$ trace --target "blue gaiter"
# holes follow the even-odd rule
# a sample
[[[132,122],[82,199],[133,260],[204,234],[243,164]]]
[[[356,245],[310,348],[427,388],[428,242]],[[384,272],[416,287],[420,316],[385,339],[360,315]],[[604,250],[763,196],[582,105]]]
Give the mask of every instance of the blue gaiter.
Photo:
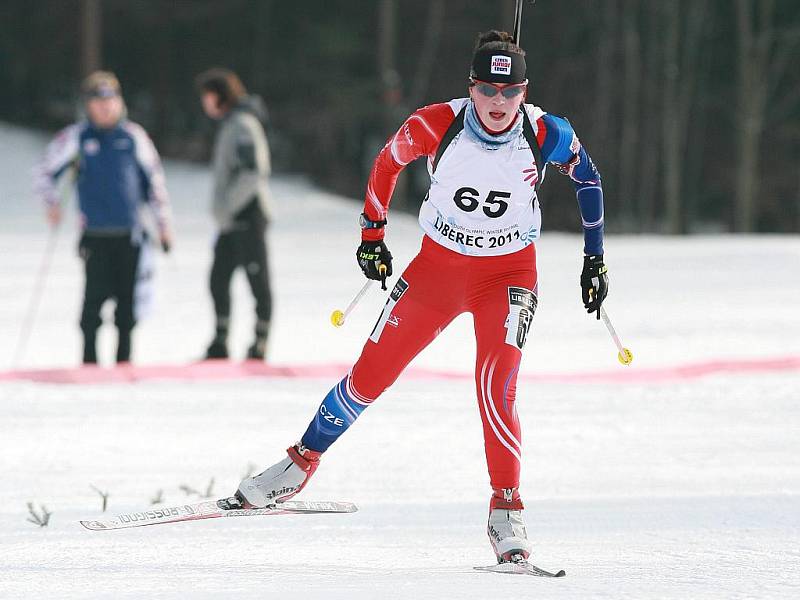
[[[343,379],[326,395],[319,408],[315,417],[309,425],[301,440],[302,445],[308,448],[322,453],[343,434],[369,404],[355,400],[354,394],[348,391],[349,375]]]

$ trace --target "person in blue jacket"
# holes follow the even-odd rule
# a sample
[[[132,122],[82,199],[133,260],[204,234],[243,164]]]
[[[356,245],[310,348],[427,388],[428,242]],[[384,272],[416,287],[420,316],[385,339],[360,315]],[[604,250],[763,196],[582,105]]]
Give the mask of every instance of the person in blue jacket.
[[[86,118],[61,130],[48,146],[37,175],[36,188],[46,207],[48,221],[55,227],[61,222],[63,198],[59,192],[60,182],[65,177],[76,187],[82,234],[78,250],[85,267],[85,292],[80,324],[84,340],[83,363],[97,363],[96,336],[102,322],[100,312],[103,304],[110,299],[117,301],[114,319],[118,332],[117,363],[129,363],[131,354],[131,334],[136,322],[137,307],[134,301],[137,285],[145,284],[151,273],[143,267],[147,233],[140,209],[147,204],[154,213],[159,241],[164,251],[168,253],[173,241],[170,206],[160,159],[153,142],[141,126],[128,120],[119,82],[113,72],[97,71],[86,77],[81,88]]]

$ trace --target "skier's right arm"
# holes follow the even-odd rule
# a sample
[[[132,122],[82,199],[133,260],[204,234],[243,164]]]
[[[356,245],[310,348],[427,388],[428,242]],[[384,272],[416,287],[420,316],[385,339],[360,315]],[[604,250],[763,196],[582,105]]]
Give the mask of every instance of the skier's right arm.
[[[448,103],[440,103],[421,108],[408,117],[398,130],[388,141],[376,158],[368,180],[364,209],[364,213],[370,221],[385,221],[386,217],[399,172],[409,163],[421,156],[430,156],[434,155],[442,138],[455,117],[453,110]],[[384,236],[383,228],[362,230],[362,240],[381,240]]]
[[[77,171],[79,158],[79,125],[72,125],[59,132],[46,148],[44,158],[35,169],[34,178],[34,190],[39,199],[44,203],[48,220],[54,227],[60,220],[60,206],[62,199],[58,189],[59,180],[70,173]]]
[[[454,119],[454,112],[448,104],[436,104],[421,108],[411,115],[388,141],[376,158],[368,180],[364,209],[363,213],[366,221],[372,222],[370,226],[363,227],[361,234],[362,240],[356,252],[357,261],[366,278],[381,281],[383,289],[386,290],[386,278],[392,276],[392,256],[383,240],[388,209],[399,173],[410,162],[423,155],[431,156],[435,153],[441,139]]]

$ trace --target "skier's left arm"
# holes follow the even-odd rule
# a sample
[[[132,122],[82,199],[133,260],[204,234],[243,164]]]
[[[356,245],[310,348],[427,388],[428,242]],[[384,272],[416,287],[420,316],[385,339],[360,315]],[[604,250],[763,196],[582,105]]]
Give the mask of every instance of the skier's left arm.
[[[165,177],[160,157],[152,141],[143,128],[130,122],[127,127],[134,139],[136,158],[141,174],[143,187],[147,201],[153,211],[158,226],[160,243],[165,252],[169,252],[173,243],[172,215]]]
[[[584,233],[584,262],[580,281],[584,306],[589,313],[596,312],[598,320],[600,316],[599,310],[608,292],[608,283],[607,270],[603,260],[604,207],[601,179],[599,172],[567,119],[553,115],[546,114],[539,119],[538,124],[544,134],[542,146],[543,160],[556,166],[562,174],[567,175],[572,181],[574,185]]]

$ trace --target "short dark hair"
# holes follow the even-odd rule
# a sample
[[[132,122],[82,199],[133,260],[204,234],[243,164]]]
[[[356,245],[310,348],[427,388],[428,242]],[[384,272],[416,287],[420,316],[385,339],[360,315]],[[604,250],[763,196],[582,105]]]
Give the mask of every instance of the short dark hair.
[[[196,87],[199,93],[210,92],[215,93],[218,97],[218,107],[228,109],[234,106],[243,98],[247,95],[246,89],[236,73],[228,69],[214,67],[198,75],[195,81]]]
[[[515,43],[511,34],[504,31],[490,30],[482,33],[479,33],[475,43],[474,54],[480,49],[489,50],[500,50],[515,54],[519,54],[524,57],[526,53],[520,46]]]

